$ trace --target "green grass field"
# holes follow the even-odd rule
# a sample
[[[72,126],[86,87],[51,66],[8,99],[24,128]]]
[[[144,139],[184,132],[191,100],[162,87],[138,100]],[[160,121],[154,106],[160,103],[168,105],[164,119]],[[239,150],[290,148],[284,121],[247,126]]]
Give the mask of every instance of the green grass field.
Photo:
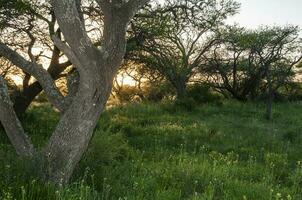
[[[302,103],[285,103],[274,105],[274,120],[269,122],[264,119],[264,104],[243,104],[235,102],[226,102],[220,105],[203,105],[189,112],[169,105],[150,104],[142,105],[130,105],[111,109],[103,113],[88,151],[76,170],[71,184],[61,188],[42,184],[34,178],[35,172],[34,165],[16,157],[13,150],[4,134],[0,133],[0,199],[57,199],[146,200],[194,200],[201,199],[234,200],[238,199],[245,200],[282,200],[302,199]],[[24,122],[26,130],[30,135],[35,145],[40,147],[44,144],[54,128],[59,116],[48,106],[34,108],[29,111]]]

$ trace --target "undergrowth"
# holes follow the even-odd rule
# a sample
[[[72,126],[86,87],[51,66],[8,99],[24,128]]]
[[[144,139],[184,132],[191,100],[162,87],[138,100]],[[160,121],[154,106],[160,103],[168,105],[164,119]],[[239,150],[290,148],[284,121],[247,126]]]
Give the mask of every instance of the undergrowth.
[[[189,110],[175,108],[175,105],[144,104],[137,104],[114,108],[103,113],[87,152],[75,171],[71,182],[68,186],[56,187],[49,184],[43,184],[36,179],[32,166],[28,166],[28,162],[16,156],[4,133],[0,133],[0,199],[44,199],[98,199],[105,200],[109,199],[118,200],[176,200],[181,199],[192,200],[203,199],[208,200],[212,199],[281,200],[302,199],[302,166],[301,162],[302,136],[302,103],[279,103],[274,108],[274,119],[270,122],[265,120],[264,115],[265,105],[251,103],[225,102],[221,104],[205,104]],[[40,148],[44,145],[53,130],[59,118],[58,114],[48,106],[32,108],[27,114],[24,120],[25,130],[31,137],[35,145]]]

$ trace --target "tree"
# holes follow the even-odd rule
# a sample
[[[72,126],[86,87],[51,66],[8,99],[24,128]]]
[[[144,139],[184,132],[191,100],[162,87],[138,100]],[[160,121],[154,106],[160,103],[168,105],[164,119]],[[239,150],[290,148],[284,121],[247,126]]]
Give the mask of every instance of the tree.
[[[78,85],[76,94],[71,98],[65,98],[56,87],[53,80],[48,72],[39,65],[33,62],[29,62],[20,55],[5,44],[0,45],[1,55],[13,61],[15,65],[35,77],[39,82],[43,88],[49,99],[62,113],[61,118],[55,130],[47,144],[39,154],[35,154],[32,145],[21,126],[11,104],[4,82],[1,80],[0,119],[14,147],[20,155],[39,155],[44,159],[45,163],[44,169],[45,178],[54,183],[65,183],[69,180],[76,165],[80,160],[88,145],[100,115],[103,110],[111,91],[113,79],[123,58],[125,51],[126,42],[125,38],[127,26],[129,22],[139,8],[149,1],[147,0],[131,0],[127,1],[119,0],[100,0],[96,1],[103,13],[103,42],[101,48],[96,47],[86,33],[82,12],[79,5],[80,1],[60,0],[53,0],[52,5],[60,28],[64,36],[66,43],[54,34],[53,40],[57,48],[61,50],[67,56],[79,73],[80,79]],[[7,120],[9,115],[10,121]]]
[[[266,27],[256,30],[249,30],[239,27],[229,27],[221,31],[220,42],[213,47],[212,53],[207,54],[205,58],[207,61],[202,70],[208,77],[208,82],[215,88],[226,96],[231,96],[239,100],[245,101],[249,99],[253,99],[257,96],[265,92],[267,84],[264,84],[267,77],[266,68],[281,61],[284,63],[273,69],[276,89],[282,85],[286,79],[291,78],[293,66],[300,58],[299,49],[300,44],[298,38],[298,31],[297,27],[274,27],[270,28]]]
[[[46,2],[36,1],[32,1],[28,2],[24,1],[15,1],[17,2],[5,3],[1,8],[0,12],[7,17],[2,19],[2,23],[4,20],[6,22],[2,24],[0,40],[32,62],[40,63],[44,63],[43,67],[47,69],[51,76],[55,80],[62,76],[60,75],[67,67],[71,66],[71,62],[67,60],[60,62],[64,56],[60,50],[54,45],[50,37],[55,34],[61,37],[60,29],[56,27],[56,19],[50,4]],[[42,90],[42,88],[38,81],[32,81],[32,76],[28,73],[19,69],[14,71],[19,71],[18,76],[22,78],[23,80],[19,90],[13,92],[12,99],[16,113],[20,118],[25,112],[25,111],[34,99]],[[2,68],[6,68],[9,66],[14,69],[18,69],[17,67],[11,66],[12,61],[6,63],[6,66],[2,65]],[[9,10],[13,10],[12,14],[7,14]],[[37,52],[38,48],[40,52]]]
[[[203,73],[207,74],[209,83],[219,91],[227,96],[231,96],[239,100],[244,101],[249,99],[253,99],[257,96],[266,94],[267,98],[267,117],[269,120],[272,116],[272,108],[273,94],[279,87],[284,85],[287,81],[293,77],[294,73],[294,66],[302,59],[301,54],[301,43],[299,37],[299,31],[298,27],[290,26],[285,27],[263,27],[256,30],[248,30],[238,27],[229,27],[222,32],[219,44],[213,46],[213,53],[207,54],[207,63],[203,69]]]
[[[186,94],[187,85],[189,81],[196,73],[196,69],[200,67],[203,62],[203,55],[215,44],[216,40],[215,31],[223,22],[227,17],[236,13],[239,6],[239,4],[231,0],[221,1],[212,0],[208,1],[192,0],[184,0],[178,1],[174,0],[170,0],[161,5],[151,6],[141,12],[131,25],[131,32],[142,40],[137,47],[136,51],[133,51],[130,59],[143,64],[149,69],[156,70],[166,78],[176,89],[178,98],[183,98]]]
[[[259,57],[259,62],[260,66],[264,69],[267,88],[267,101],[266,118],[271,121],[272,117],[272,105],[274,98],[274,94],[277,89],[284,84],[285,80],[293,74],[293,67],[302,60],[302,50],[301,41],[299,38],[299,28],[294,26],[290,26],[286,27],[274,27],[270,28],[266,27],[260,30],[261,31],[259,35],[260,37],[257,43],[254,48],[256,53]]]
[[[147,101],[158,102],[169,96],[173,96],[174,94],[173,88],[168,85],[164,77],[155,70],[150,69],[145,67],[143,64],[139,64],[127,59],[127,56],[125,62],[119,70],[118,75],[115,79],[115,82],[112,93],[113,97],[121,103],[125,102],[140,101]]]
[[[257,79],[262,80],[263,76],[263,71],[259,64],[255,58],[255,51],[253,50],[253,46],[258,40],[257,35],[243,28],[234,26],[236,27],[227,27],[224,29],[220,30],[221,34],[218,43],[212,47],[212,51],[205,56],[206,64],[200,69],[207,77],[207,82],[218,91],[228,98],[230,96],[241,101],[245,101],[249,98],[254,95],[259,86],[257,83]]]

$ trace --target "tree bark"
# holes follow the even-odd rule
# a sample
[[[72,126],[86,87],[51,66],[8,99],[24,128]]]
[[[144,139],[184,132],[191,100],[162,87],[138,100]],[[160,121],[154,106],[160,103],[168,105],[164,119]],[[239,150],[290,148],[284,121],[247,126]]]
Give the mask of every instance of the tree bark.
[[[171,75],[170,73],[168,77],[167,75],[167,78],[172,84],[176,90],[176,99],[180,100],[185,98],[187,94],[187,86],[188,78],[186,78],[179,74],[177,75],[173,73]]]
[[[270,70],[268,68],[267,76],[268,86],[267,103],[266,112],[266,116],[267,120],[272,120],[273,115],[272,111],[273,97],[274,99],[273,94],[273,88],[272,83]]]
[[[79,72],[80,80],[77,93],[73,99],[72,103],[61,118],[57,127],[44,151],[47,162],[47,179],[56,184],[67,183],[71,176],[73,171],[86,149],[93,134],[93,131],[108,99],[112,88],[113,79],[116,74],[125,53],[126,41],[126,28],[128,23],[140,5],[147,0],[131,0],[126,2],[122,1],[98,1],[104,14],[104,43],[101,50],[97,49],[90,41],[85,31],[84,25],[79,15],[77,5],[72,1],[53,0],[52,2],[57,19],[68,45],[61,42],[58,38],[54,38],[55,45],[66,54]]]
[[[100,115],[104,108],[110,93],[112,85],[111,79],[107,75],[108,79],[103,79],[103,75],[96,71],[95,73],[89,75],[89,78],[80,82],[79,90],[70,107],[62,117],[45,150],[46,158],[47,158],[48,180],[55,183],[66,183],[69,179],[76,165],[80,160],[89,143],[93,133],[94,128],[98,121]]]
[[[14,104],[14,109],[18,117],[22,117],[27,109],[36,97],[44,90],[38,81],[37,81],[26,87],[21,92],[21,93],[15,96],[13,100]],[[55,80],[57,80],[59,76],[67,67],[71,65],[70,61],[65,63],[60,64],[58,63],[54,64],[50,64],[50,66],[47,71],[50,73],[51,77]]]
[[[5,82],[3,78],[0,76],[0,120],[6,132],[8,137],[15,149],[18,155],[25,156],[33,156],[34,152],[34,150],[33,146],[28,137],[25,133],[21,124],[21,123],[18,118],[14,111],[11,100],[10,100],[7,87]]]
[[[18,67],[35,77],[39,82],[48,96],[49,100],[63,112],[60,120],[48,143],[42,151],[42,159],[45,160],[44,166],[45,174],[45,178],[55,184],[64,184],[68,182],[74,169],[87,148],[100,115],[103,110],[111,92],[114,77],[116,74],[124,56],[126,44],[126,30],[128,23],[140,6],[144,5],[149,0],[130,0],[126,1],[122,0],[96,0],[104,13],[104,42],[101,49],[96,48],[92,43],[85,30],[85,25],[80,16],[79,12],[79,7],[74,0],[52,0],[53,9],[57,18],[59,26],[67,43],[63,43],[59,38],[54,36],[53,40],[57,48],[66,55],[78,72],[80,80],[71,102],[70,100],[62,95],[56,87],[50,74],[40,66],[35,63],[30,62],[4,44],[0,42],[0,54],[9,59]],[[4,125],[6,132],[17,151],[23,154],[31,154],[31,145],[25,134],[8,98],[7,91],[0,86],[2,96],[0,96],[0,120]]]
[[[23,85],[23,89],[20,93],[15,96],[13,100],[14,104],[14,109],[18,117],[22,117],[29,106],[35,98],[35,97],[41,93],[43,89],[39,82],[37,81],[27,86],[27,87]],[[60,74],[68,67],[72,65],[70,61],[65,62],[63,63],[59,63],[60,56],[61,52],[55,45],[53,50],[50,64],[47,70],[48,74],[49,73],[53,80],[57,80],[58,79]]]
[[[177,99],[182,99],[186,97],[187,93],[187,88],[186,83],[183,82],[179,82],[175,84],[177,95]]]

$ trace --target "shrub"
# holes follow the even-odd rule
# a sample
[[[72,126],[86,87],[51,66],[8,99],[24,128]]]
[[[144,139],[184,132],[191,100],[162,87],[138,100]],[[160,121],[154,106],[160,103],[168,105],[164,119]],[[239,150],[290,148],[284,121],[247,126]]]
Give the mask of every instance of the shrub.
[[[136,99],[137,101],[138,97],[141,101],[143,96],[142,91],[141,91],[135,86],[126,85],[122,87],[117,91],[115,92],[115,96],[119,101],[119,102],[123,103],[127,103],[132,102]]]
[[[145,84],[139,88],[135,86],[126,85],[122,87],[117,91],[116,91],[114,95],[118,100],[121,103],[142,102],[141,101],[155,102],[159,102],[166,98],[167,97],[171,96],[175,93],[174,92],[170,84],[162,82],[154,84],[151,83]]]
[[[210,86],[206,84],[194,84],[194,85],[188,88],[187,96],[193,99],[194,99],[195,102],[199,104],[202,103],[217,103],[221,102],[222,98],[219,94],[212,91]]]
[[[112,163],[126,159],[130,156],[131,150],[126,140],[122,134],[120,133],[115,134],[111,134],[108,132],[103,133],[99,133],[97,132],[90,145],[88,150],[87,151],[84,159],[85,165],[85,166],[89,166],[96,167]]]
[[[145,96],[147,101],[154,102],[159,102],[166,98],[173,96],[173,95],[175,92],[171,84],[163,82],[164,83],[154,84],[150,84],[144,88],[144,90]]]
[[[197,104],[195,100],[191,97],[186,97],[184,98],[175,100],[174,105],[175,108],[178,109],[182,110],[189,111],[189,112],[194,110],[196,108]]]
[[[300,83],[294,83],[294,82],[289,84],[289,88],[287,92],[288,98],[286,98],[290,101],[301,101],[302,99],[302,84]]]

